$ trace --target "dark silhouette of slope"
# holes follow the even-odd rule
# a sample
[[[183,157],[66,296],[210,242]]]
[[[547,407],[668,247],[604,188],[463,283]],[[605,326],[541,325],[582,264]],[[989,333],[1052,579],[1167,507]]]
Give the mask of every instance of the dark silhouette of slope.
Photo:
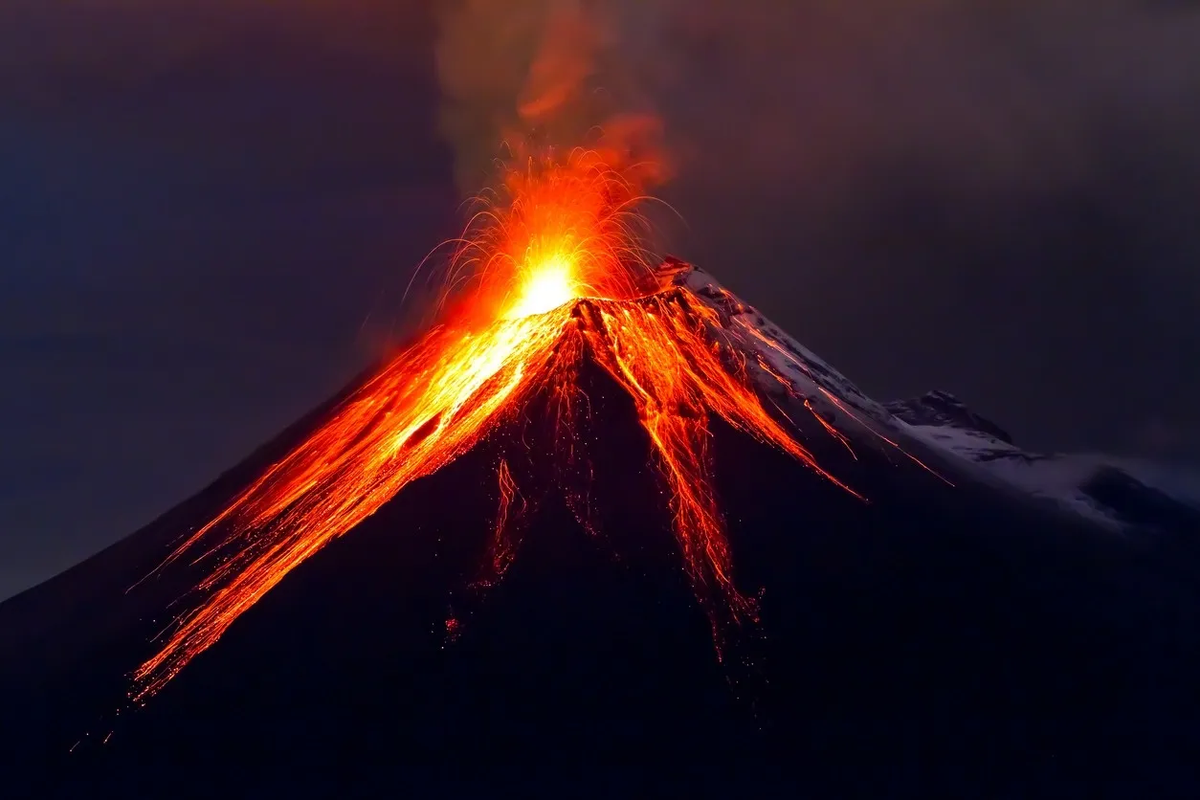
[[[353,781],[371,781],[398,763],[437,763],[471,769],[497,763],[636,762],[674,771],[678,763],[717,764],[780,764],[796,785],[911,793],[943,786],[977,796],[1005,796],[1083,783],[1138,796],[1184,785],[1188,751],[1199,743],[1197,585],[1174,542],[1112,537],[956,475],[950,487],[896,452],[859,445],[856,460],[815,425],[805,433],[822,463],[872,499],[864,505],[771,448],[715,423],[712,449],[720,498],[727,515],[739,586],[762,590],[762,624],[738,636],[718,665],[707,620],[685,577],[667,523],[666,501],[631,403],[598,369],[586,368],[582,382],[591,409],[576,435],[590,453],[599,536],[586,533],[555,487],[562,463],[548,453],[552,422],[540,397],[473,452],[402,492],[376,515],[296,569],[143,709],[112,719],[130,670],[151,651],[147,640],[165,621],[164,605],[184,592],[196,575],[183,565],[123,592],[157,564],[176,535],[205,521],[231,493],[314,424],[319,415],[293,429],[201,494],[113,549],[0,607],[5,752],[41,783],[126,789],[228,772],[233,795],[261,779],[274,790],[304,788],[311,766],[338,764]],[[495,463],[507,452],[525,498],[539,502],[512,568],[500,584],[482,596],[468,587],[481,571],[496,506]],[[460,622],[458,641],[447,643],[446,618]]]

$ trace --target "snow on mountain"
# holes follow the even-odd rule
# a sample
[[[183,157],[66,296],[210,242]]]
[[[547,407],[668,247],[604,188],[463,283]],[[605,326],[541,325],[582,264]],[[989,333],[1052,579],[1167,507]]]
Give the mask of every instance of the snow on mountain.
[[[1096,454],[1039,454],[1021,449],[1004,429],[974,412],[951,394],[935,391],[918,398],[882,404],[869,398],[852,382],[702,270],[679,261],[668,260],[668,267],[676,270],[674,282],[691,290],[721,315],[727,333],[759,362],[748,366],[768,389],[773,380],[786,384],[790,392],[806,398],[810,408],[835,429],[848,434],[864,429],[889,442],[915,439],[956,460],[1029,495],[1047,500],[1107,527],[1152,526],[1200,530],[1200,474],[1156,463]]]
[[[1113,526],[1141,525],[1200,528],[1200,475],[1160,464],[1099,454],[1041,454],[1019,448],[1002,428],[973,412],[950,393],[935,391],[918,398],[888,403],[884,406],[913,435],[960,458],[985,468],[988,472],[1033,495],[1048,498],[1091,519]]]
[[[685,263],[668,260],[668,264],[680,270],[675,277],[675,284],[684,286],[718,312],[725,324],[725,332],[747,353],[754,356],[757,362],[746,364],[769,387],[772,381],[786,384],[788,389],[808,399],[811,407],[823,419],[841,430],[850,431],[856,426],[867,428],[880,436],[893,426],[892,417],[885,407],[867,396],[853,383],[814,353],[803,346],[754,308],[741,300],[706,272]]]

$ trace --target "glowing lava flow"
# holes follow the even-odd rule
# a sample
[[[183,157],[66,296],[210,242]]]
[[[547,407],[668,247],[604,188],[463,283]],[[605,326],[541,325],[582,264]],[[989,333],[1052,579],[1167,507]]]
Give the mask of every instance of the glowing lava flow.
[[[205,544],[192,561],[212,566],[197,588],[202,599],[162,634],[159,650],[136,670],[132,699],[139,702],[160,689],[295,567],[364,520],[415,479],[433,473],[470,449],[537,390],[570,387],[585,356],[591,356],[633,399],[669,492],[674,529],[688,572],[717,629],[720,608],[737,620],[755,617],[755,606],[734,584],[730,551],[714,491],[706,443],[710,413],[791,455],[842,487],[765,407],[749,382],[744,355],[718,336],[719,315],[684,289],[663,284],[642,264],[632,208],[637,199],[630,185],[588,153],[577,152],[564,163],[532,162],[528,171],[509,175],[508,198],[476,218],[463,241],[454,282],[465,297],[445,323],[426,334],[344,402],[318,430],[243,491],[217,517],[177,546],[168,563]],[[498,575],[515,555],[504,530],[524,508],[506,462],[499,467],[500,504],[493,557]],[[569,392],[564,390],[559,425],[571,425]]]

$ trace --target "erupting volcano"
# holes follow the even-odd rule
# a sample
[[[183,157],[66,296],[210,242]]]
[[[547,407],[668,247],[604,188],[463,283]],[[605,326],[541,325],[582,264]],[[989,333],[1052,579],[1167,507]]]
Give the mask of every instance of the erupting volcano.
[[[636,185],[595,151],[576,150],[566,158],[532,158],[507,176],[505,199],[476,216],[459,244],[450,283],[465,282],[450,299],[444,320],[394,357],[378,374],[344,401],[308,439],[273,465],[212,520],[184,539],[166,561],[188,558],[211,566],[196,588],[196,607],[180,614],[162,638],[161,648],[135,672],[137,702],[159,690],[296,566],[367,518],[413,481],[436,472],[473,447],[499,425],[520,415],[529,396],[553,386],[559,457],[564,464],[581,458],[572,421],[589,402],[576,377],[584,359],[592,359],[629,395],[652,446],[654,462],[667,492],[673,530],[691,584],[708,611],[719,650],[725,625],[755,619],[755,602],[737,587],[708,454],[709,418],[714,416],[785,453],[854,496],[866,499],[818,464],[781,407],[763,398],[748,373],[763,370],[812,411],[811,403],[767,357],[771,352],[788,357],[785,343],[740,320],[732,325],[689,288],[690,267],[676,262],[650,267],[639,240]],[[502,505],[495,530],[493,578],[503,573],[516,550]],[[586,486],[562,485],[581,524],[587,524]],[[497,468],[503,503],[515,489],[506,459]],[[832,425],[818,417],[830,435],[850,446]]]
[[[644,249],[640,177],[602,151],[546,152],[519,160],[453,247],[436,324],[192,499],[92,559],[0,606],[0,686],[6,690],[6,755],[94,785],[97,759],[129,789],[158,769],[167,781],[224,763],[246,765],[278,784],[296,779],[295,765],[331,755],[363,772],[396,760],[511,763],[522,758],[803,759],[802,778],[833,778],[839,764],[904,762],[989,769],[997,753],[1037,772],[1111,753],[1143,763],[1192,741],[1191,727],[1169,725],[1194,679],[1198,659],[1175,648],[1177,612],[1194,607],[1194,516],[1126,480],[1078,490],[1147,529],[1122,537],[1067,507],[1030,497],[966,456],[958,443],[990,441],[1012,461],[1024,453],[993,438],[1006,433],[944,399],[881,405],[698,267]]]
[[[463,231],[416,271],[441,291],[422,331],[194,496],[82,564],[0,605],[0,763],[23,765],[48,797],[78,779],[78,794],[168,792],[233,766],[225,792],[311,795],[309,767],[332,759],[344,797],[350,776],[378,795],[392,764],[439,764],[438,784],[463,768],[575,762],[652,765],[687,775],[692,765],[753,763],[747,784],[761,782],[763,761],[781,765],[794,794],[898,796],[898,775],[919,785],[917,796],[1027,796],[1025,776],[1060,790],[1063,775],[1088,783],[1101,765],[1172,777],[1171,754],[1198,752],[1195,676],[1200,673],[1198,507],[1120,461],[1043,456],[1022,450],[1005,431],[944,392],[881,404],[701,269],[659,252],[648,198],[670,171],[656,102],[640,94],[641,49],[661,44],[661,4],[531,0],[432,2],[440,126],[462,194],[478,190],[490,163],[500,176],[477,201]],[[892,332],[842,313],[841,324],[884,349]],[[791,252],[777,252],[767,273],[807,268]],[[193,455],[163,446],[163,467]],[[750,149],[758,130],[738,131]]]

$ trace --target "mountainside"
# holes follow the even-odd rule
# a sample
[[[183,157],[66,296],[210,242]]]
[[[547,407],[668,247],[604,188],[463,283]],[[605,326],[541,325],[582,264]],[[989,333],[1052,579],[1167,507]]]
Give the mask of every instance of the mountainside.
[[[1185,752],[1199,744],[1198,554],[1185,520],[1147,520],[1161,535],[1119,538],[1081,515],[1030,498],[929,434],[963,416],[919,417],[916,408],[880,405],[698,269],[669,261],[669,285],[656,300],[689,313],[716,312],[707,332],[821,467],[861,498],[784,452],[711,415],[708,454],[733,556],[733,582],[758,604],[758,618],[720,628],[683,568],[667,492],[639,407],[593,352],[584,352],[576,378],[585,411],[572,419],[570,446],[587,457],[563,466],[559,385],[540,386],[467,452],[404,488],[353,529],[295,567],[141,708],[127,706],[130,673],[155,652],[154,638],[207,574],[202,560],[180,558],[150,576],[175,546],[337,413],[340,401],[317,410],[200,493],[111,549],[0,606],[0,679],[5,753],[39,782],[127,788],[231,771],[227,792],[247,792],[247,778],[270,780],[273,790],[307,785],[302,767],[336,763],[359,781],[375,780],[399,762],[473,767],[571,761],[729,764],[777,764],[792,785],[892,791],[939,786],[991,797],[1080,784],[1145,788],[1190,779]],[[515,558],[499,575],[489,566],[499,520],[516,521]],[[574,312],[584,327],[596,324],[599,301],[580,300]],[[967,417],[978,436],[1000,434]]]

